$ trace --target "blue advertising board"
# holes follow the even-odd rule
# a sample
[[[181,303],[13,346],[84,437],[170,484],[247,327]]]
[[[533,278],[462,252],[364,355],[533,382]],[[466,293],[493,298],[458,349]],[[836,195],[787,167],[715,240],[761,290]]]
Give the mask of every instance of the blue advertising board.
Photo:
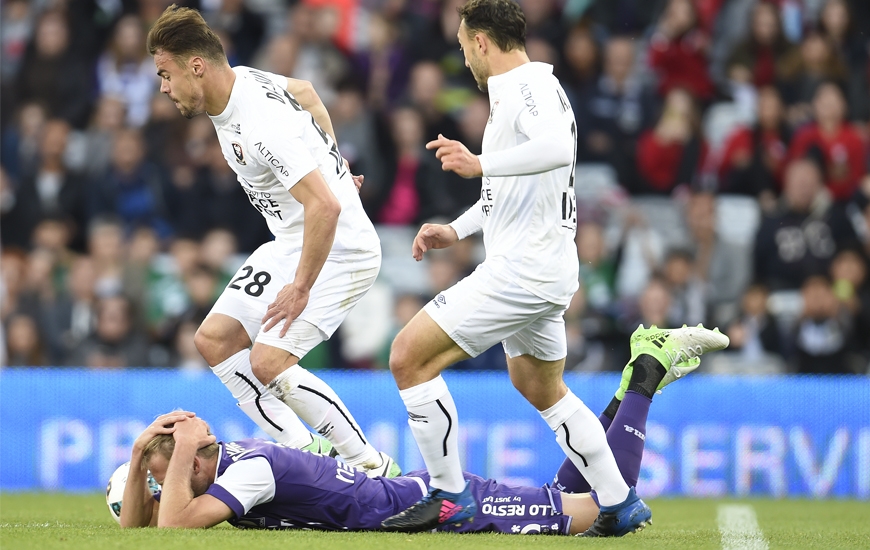
[[[644,461],[639,489],[645,496],[685,496],[696,497],[755,496],[870,499],[870,377],[729,377],[691,375],[655,397],[649,417]],[[128,459],[131,442],[156,415],[177,408],[192,410],[211,424],[219,439],[228,440],[263,435],[236,406],[227,389],[209,372],[194,374],[164,370],[99,371],[72,369],[5,369],[0,372],[0,491],[51,490],[78,491],[102,489],[114,468]],[[482,476],[538,486],[551,480],[564,456],[543,419],[512,387],[505,373],[447,372],[445,376],[460,413],[460,442],[464,468]],[[316,372],[338,392],[376,447],[395,457],[406,470],[422,467],[422,460],[406,423],[406,413],[389,372]],[[619,381],[617,374],[567,375],[568,385],[598,414],[608,402]]]

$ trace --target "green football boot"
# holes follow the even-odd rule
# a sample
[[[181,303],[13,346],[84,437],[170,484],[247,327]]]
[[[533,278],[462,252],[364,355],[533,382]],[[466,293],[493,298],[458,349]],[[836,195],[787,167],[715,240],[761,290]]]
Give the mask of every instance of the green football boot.
[[[640,355],[647,354],[659,361],[667,371],[657,388],[658,394],[664,387],[700,367],[700,356],[707,352],[725,349],[730,343],[728,337],[720,332],[718,328],[709,331],[700,324],[696,327],[684,326],[678,329],[660,329],[653,325],[647,330],[641,324],[630,337],[630,344],[632,352],[631,358],[623,370],[620,386],[615,395],[616,399],[621,401],[630,382],[634,363]]]

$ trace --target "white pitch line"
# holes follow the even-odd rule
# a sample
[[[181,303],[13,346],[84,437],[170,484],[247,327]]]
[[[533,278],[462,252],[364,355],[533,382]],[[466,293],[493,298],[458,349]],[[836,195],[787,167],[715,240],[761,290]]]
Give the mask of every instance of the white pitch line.
[[[720,532],[723,550],[767,550],[769,547],[758,524],[755,512],[751,505],[735,505],[719,505],[718,510],[718,515],[717,519]]]

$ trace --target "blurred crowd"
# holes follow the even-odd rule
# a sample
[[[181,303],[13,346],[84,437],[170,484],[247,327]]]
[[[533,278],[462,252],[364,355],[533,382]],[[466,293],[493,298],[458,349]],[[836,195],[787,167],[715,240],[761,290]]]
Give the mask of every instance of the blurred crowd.
[[[628,357],[628,336],[639,323],[666,326],[703,323],[718,326],[732,338],[731,350],[705,361],[712,372],[870,373],[870,92],[870,2],[863,0],[520,0],[527,18],[527,51],[531,59],[552,64],[568,94],[578,123],[578,248],[582,283],[566,315],[569,371],[621,370]],[[169,0],[3,0],[0,24],[0,222],[2,286],[0,308],[6,365],[115,367],[170,366],[194,370],[207,367],[192,345],[195,329],[247,254],[272,237],[223,158],[210,121],[205,116],[186,121],[158,91],[159,83],[144,44],[147,31]],[[221,37],[232,65],[248,65],[313,82],[332,117],[341,150],[354,172],[367,175],[360,196],[383,241],[384,263],[378,283],[336,334],[302,361],[308,367],[384,368],[392,337],[428,299],[473,270],[483,255],[479,239],[468,239],[415,265],[409,246],[420,222],[451,220],[478,199],[480,182],[445,173],[424,144],[440,134],[459,140],[478,153],[489,114],[488,98],[477,90],[456,41],[460,0],[202,0],[178,3],[198,8]],[[504,368],[503,354],[497,348],[462,366],[471,369]]]

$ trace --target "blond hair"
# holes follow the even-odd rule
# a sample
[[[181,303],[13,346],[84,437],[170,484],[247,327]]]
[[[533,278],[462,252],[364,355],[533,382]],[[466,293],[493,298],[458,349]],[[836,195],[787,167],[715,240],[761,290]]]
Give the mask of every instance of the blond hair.
[[[175,440],[172,434],[159,434],[151,439],[145,446],[142,456],[141,467],[146,469],[150,459],[156,455],[164,457],[167,461],[171,460],[175,447]],[[219,448],[218,444],[215,442],[197,450],[197,455],[205,459],[209,459],[217,455]],[[211,431],[209,427],[209,435]]]

